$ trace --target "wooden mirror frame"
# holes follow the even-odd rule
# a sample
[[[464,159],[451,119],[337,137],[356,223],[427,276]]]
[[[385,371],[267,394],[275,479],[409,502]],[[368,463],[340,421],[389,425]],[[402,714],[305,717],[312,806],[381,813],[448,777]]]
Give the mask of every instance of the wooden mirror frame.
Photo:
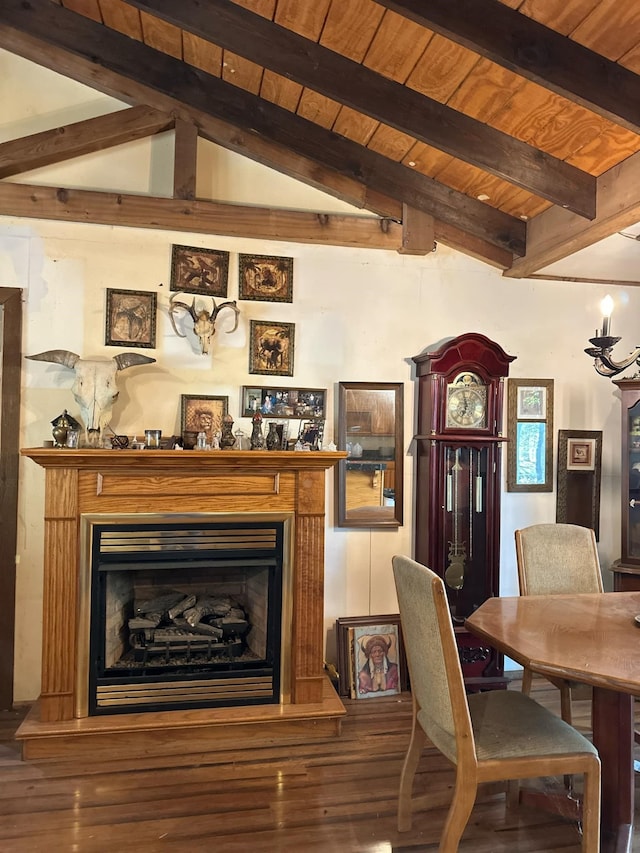
[[[383,528],[400,527],[403,523],[403,465],[404,415],[403,383],[338,382],[337,428],[336,432],[339,450],[346,450],[348,440],[356,441],[356,436],[365,439],[362,457],[350,457],[341,460],[336,468],[336,511],[337,527]],[[391,431],[376,431],[375,421],[359,424],[348,422],[348,399],[351,394],[358,391],[369,393],[380,391],[392,392],[394,396],[394,413]],[[371,465],[372,483],[377,473],[381,479],[372,490],[379,495],[380,505],[374,504],[349,509],[347,475],[353,467],[362,466],[365,474],[367,465]],[[393,440],[392,454],[376,458],[373,446],[377,436]],[[393,463],[393,505],[384,505],[384,481],[389,475]],[[376,470],[376,462],[389,464]]]

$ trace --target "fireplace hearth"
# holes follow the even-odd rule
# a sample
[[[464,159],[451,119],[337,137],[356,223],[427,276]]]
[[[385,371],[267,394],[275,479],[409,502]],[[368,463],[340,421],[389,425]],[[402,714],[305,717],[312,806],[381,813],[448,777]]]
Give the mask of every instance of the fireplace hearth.
[[[166,755],[230,747],[234,743],[285,741],[338,735],[345,710],[324,672],[324,547],[326,472],[347,454],[340,452],[75,450],[63,448],[31,448],[20,451],[45,470],[42,693],[17,733],[25,758],[136,756],[161,747]],[[169,648],[176,638],[165,614],[153,610],[153,600],[168,594],[207,599],[226,599],[236,626],[235,633],[204,612],[187,614],[204,631],[243,653],[218,655],[218,642],[194,639],[192,631],[177,623],[185,633],[184,659],[178,660]],[[180,542],[180,531],[187,531],[192,541]],[[197,659],[207,645],[206,662]]]

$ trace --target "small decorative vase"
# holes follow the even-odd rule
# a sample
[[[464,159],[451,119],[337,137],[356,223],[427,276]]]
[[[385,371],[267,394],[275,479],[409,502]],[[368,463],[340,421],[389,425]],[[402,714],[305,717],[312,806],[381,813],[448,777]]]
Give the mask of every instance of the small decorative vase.
[[[258,412],[252,417],[252,424],[253,424],[250,442],[251,450],[260,450],[264,448],[264,437],[262,431],[262,415]]]
[[[266,438],[266,442],[267,450],[271,451],[280,449],[280,438],[277,431],[277,424],[274,422],[270,422],[268,432]]]
[[[234,420],[230,414],[223,415],[221,420],[222,432],[220,439],[220,448],[223,450],[228,449],[232,449],[236,443],[236,439],[232,432]]]

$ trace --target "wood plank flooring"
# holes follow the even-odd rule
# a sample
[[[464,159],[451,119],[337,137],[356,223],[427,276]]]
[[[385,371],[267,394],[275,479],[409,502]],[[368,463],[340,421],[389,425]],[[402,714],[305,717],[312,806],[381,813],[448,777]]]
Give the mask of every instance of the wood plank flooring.
[[[299,853],[418,853],[435,850],[452,791],[453,773],[445,759],[431,749],[424,752],[415,789],[432,795],[431,808],[416,816],[412,831],[400,834],[396,829],[396,796],[403,755],[409,739],[411,700],[408,694],[393,698],[346,701],[347,711],[340,739],[227,750],[187,757],[164,756],[160,748],[141,760],[108,760],[97,763],[62,761],[22,762],[13,735],[24,714],[10,711],[0,715],[0,849],[4,853],[83,853],[179,851],[221,853]],[[503,795],[487,790],[479,797],[460,848],[462,853],[580,851],[580,839],[575,825],[525,806],[506,816]],[[540,702],[559,711],[558,691],[536,679],[533,693]],[[589,731],[589,701],[574,701],[574,724],[583,731]],[[636,829],[636,846],[640,851],[640,829]],[[520,689],[519,681],[512,682],[511,689]]]

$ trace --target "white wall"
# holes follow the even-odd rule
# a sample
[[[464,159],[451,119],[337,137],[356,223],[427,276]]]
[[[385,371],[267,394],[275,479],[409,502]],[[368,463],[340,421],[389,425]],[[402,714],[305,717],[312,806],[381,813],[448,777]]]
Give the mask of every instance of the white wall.
[[[156,364],[123,372],[111,426],[118,432],[140,435],[147,426],[178,433],[181,394],[229,395],[229,410],[247,433],[251,425],[239,417],[241,386],[263,381],[248,373],[247,333],[250,319],[270,319],[296,323],[295,372],[283,385],[328,388],[327,442],[333,435],[335,389],[339,381],[401,381],[405,383],[405,525],[396,531],[339,529],[333,525],[333,476],[327,476],[328,505],[325,610],[328,659],[334,659],[333,625],[337,617],[393,612],[397,608],[389,561],[394,553],[412,551],[414,382],[411,357],[444,338],[475,330],[498,342],[515,360],[511,367],[511,377],[554,378],[554,429],[603,429],[600,557],[604,568],[620,555],[620,408],[614,384],[596,374],[583,350],[599,321],[598,301],[608,292],[627,306],[613,315],[614,331],[633,347],[640,304],[639,291],[576,283],[507,280],[491,268],[440,245],[436,253],[421,258],[380,251],[331,248],[206,235],[18,219],[0,216],[0,285],[25,288],[24,355],[63,347],[84,356],[112,356],[121,350],[104,346],[105,289],[109,287],[154,291],[158,296],[157,349],[141,351],[158,359]],[[204,357],[173,333],[167,315],[171,244],[223,249],[231,253],[229,299],[238,298],[238,252],[294,257],[294,300],[292,304],[241,302],[241,322],[236,333],[216,335],[212,357]],[[20,467],[15,701],[33,700],[39,692],[43,543],[43,471],[27,458]],[[8,139],[120,107],[119,103],[0,51],[0,101],[4,105],[0,139]],[[20,177],[16,181],[169,194],[171,187],[172,135],[167,134]],[[349,209],[345,205],[211,145],[200,145],[199,194],[221,199],[328,211]],[[37,446],[50,437],[50,421],[65,408],[78,415],[70,390],[73,373],[60,365],[24,361],[21,446]],[[555,492],[546,494],[503,493],[501,593],[517,593],[513,530],[527,524],[555,520]]]

